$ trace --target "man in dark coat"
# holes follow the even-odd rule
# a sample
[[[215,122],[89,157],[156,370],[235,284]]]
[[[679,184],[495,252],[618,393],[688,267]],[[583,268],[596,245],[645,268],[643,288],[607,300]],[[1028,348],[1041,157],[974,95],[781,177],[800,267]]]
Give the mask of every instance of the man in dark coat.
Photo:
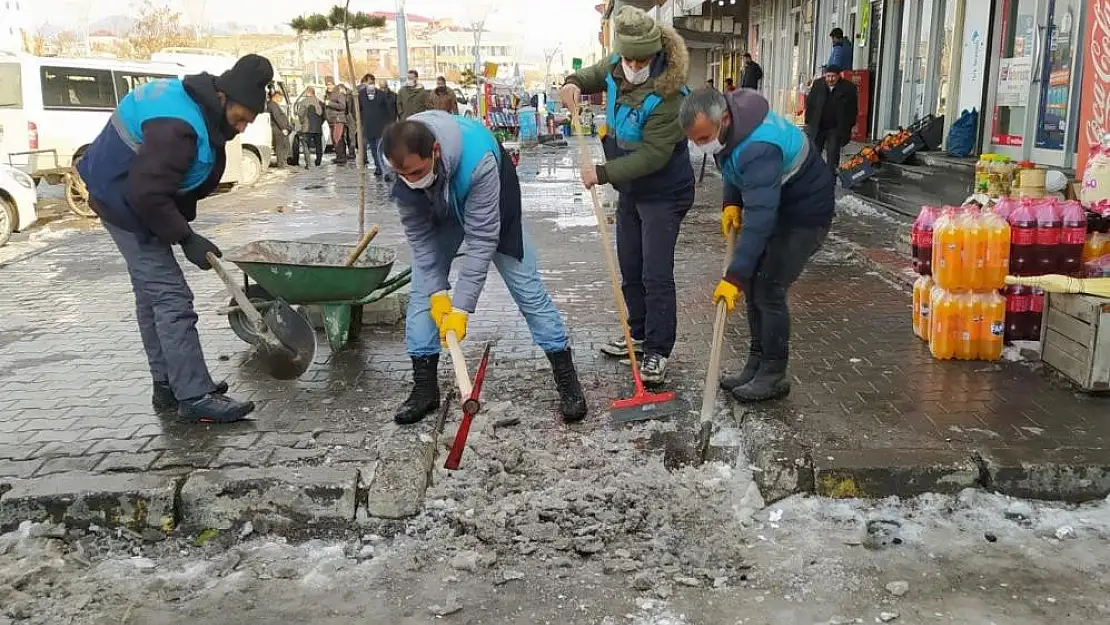
[[[136,316],[153,383],[152,403],[158,412],[174,410],[185,420],[193,422],[229,422],[241,420],[255,408],[251,401],[238,401],[227,396],[227,384],[214,382],[206,365],[197,330],[192,294],[172,249],[179,244],[186,259],[203,270],[211,269],[207,254],[222,255],[217,246],[191,228],[199,201],[215,191],[226,166],[225,143],[240,133],[266,108],[266,86],[274,79],[270,61],[253,54],[241,58],[233,68],[217,77],[205,73],[149,82],[131,91],[122,101],[77,167],[88,188],[91,205],[122,255],[128,269],[136,301]]]
[[[267,104],[267,112],[270,118],[272,141],[276,163],[276,167],[281,168],[286,166],[290,157],[289,137],[293,129],[283,105],[284,97],[281,91],[275,90],[272,94],[270,100]]]
[[[758,90],[763,76],[763,71],[760,65],[753,60],[750,53],[743,54],[744,64],[740,80],[740,87]]]
[[[824,149],[828,166],[835,176],[839,167],[842,148],[850,141],[852,129],[856,121],[858,113],[858,99],[857,90],[854,84],[841,78],[841,67],[829,66],[825,68],[823,81],[815,80],[807,96],[805,114],[806,132],[813,141],[819,154]]]
[[[382,177],[384,171],[378,146],[385,127],[396,119],[396,103],[395,98],[389,90],[378,88],[374,74],[367,74],[359,87],[359,93],[363,132],[365,139],[365,144],[370,153],[374,166],[374,176]]]
[[[306,169],[310,149],[315,151],[314,164],[318,167],[322,164],[323,142],[324,106],[316,95],[314,88],[308,87],[295,105],[294,114],[297,121],[297,138],[294,144],[291,164],[295,166],[299,164],[301,149],[305,149]]]
[[[326,103],[326,118],[330,131],[335,160],[335,164],[340,165],[347,163],[347,151],[345,139],[346,114],[347,106],[346,99],[340,87],[334,84],[329,84]]]

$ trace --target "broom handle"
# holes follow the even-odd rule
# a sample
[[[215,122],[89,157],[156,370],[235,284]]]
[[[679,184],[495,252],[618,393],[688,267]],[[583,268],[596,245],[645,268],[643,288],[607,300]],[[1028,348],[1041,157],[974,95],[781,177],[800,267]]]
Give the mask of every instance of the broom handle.
[[[604,215],[595,185],[590,191],[601,240],[614,297],[623,331],[636,387],[638,391],[643,387],[632,339],[626,306],[623,298],[617,273],[617,261],[610,244],[610,236],[607,222]],[[592,160],[581,128],[579,110],[576,106],[573,111],[573,124],[580,151],[580,169],[592,165]]]
[[[236,302],[249,321],[257,330],[264,330],[266,326],[261,314],[246,295],[217,256],[209,251],[205,256],[212,268],[221,279]]]
[[[727,307],[725,301],[716,303],[716,313],[709,361],[701,408],[701,419],[707,420],[712,418],[716,403],[716,396],[720,375],[720,365],[723,347],[723,342],[727,318]],[[731,263],[737,235],[737,231],[731,230],[727,241],[723,271],[727,271],[728,267]]]
[[[375,238],[379,231],[379,225],[373,225],[370,230],[366,232],[364,236],[359,241],[354,249],[349,256],[345,264],[348,267],[353,266],[373,239]]]
[[[464,355],[456,335],[453,331],[446,332],[446,341],[452,361],[453,369],[460,395],[460,402],[466,402],[471,398],[472,387]]]

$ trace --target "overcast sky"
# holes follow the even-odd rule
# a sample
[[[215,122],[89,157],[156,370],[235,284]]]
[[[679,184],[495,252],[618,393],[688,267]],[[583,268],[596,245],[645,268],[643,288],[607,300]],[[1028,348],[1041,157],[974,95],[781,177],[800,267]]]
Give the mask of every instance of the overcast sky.
[[[602,0],[406,0],[406,13],[467,21],[475,13],[481,13],[484,7],[494,7],[494,12],[487,23],[489,28],[497,30],[523,30],[528,52],[536,52],[563,42],[564,48],[577,49],[596,41],[600,17],[594,8]],[[188,22],[196,18],[202,22],[234,22],[264,27],[287,22],[292,17],[306,12],[327,11],[337,0],[153,0],[157,4],[168,5],[184,14]],[[67,27],[75,26],[87,11],[89,23],[110,15],[134,15],[141,3],[136,0],[27,0],[34,28],[47,22]],[[350,9],[365,11],[395,11],[397,0],[352,0]]]

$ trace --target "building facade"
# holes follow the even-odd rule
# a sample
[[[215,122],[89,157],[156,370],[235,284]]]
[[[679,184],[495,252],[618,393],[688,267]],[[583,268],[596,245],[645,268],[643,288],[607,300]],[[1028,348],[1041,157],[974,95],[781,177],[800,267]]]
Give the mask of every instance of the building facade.
[[[0,0],[0,52],[7,52],[16,53],[24,51],[29,33],[30,23],[29,8],[26,3],[30,0]]]

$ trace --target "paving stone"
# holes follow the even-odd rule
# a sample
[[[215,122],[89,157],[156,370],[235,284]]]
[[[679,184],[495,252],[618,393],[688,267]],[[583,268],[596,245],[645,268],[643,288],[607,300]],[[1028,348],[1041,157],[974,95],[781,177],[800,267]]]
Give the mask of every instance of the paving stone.
[[[151,468],[154,470],[159,470],[181,468],[207,468],[216,457],[219,450],[185,451],[167,450],[155,461]]]
[[[148,470],[160,456],[164,452],[146,452],[142,453],[126,452],[114,452],[105,454],[104,459],[95,467],[95,471],[100,473],[119,472],[139,472]]]
[[[244,467],[244,466],[255,467],[267,465],[274,450],[264,448],[256,449],[247,449],[225,448],[218,454],[216,458],[211,464],[211,468]]]
[[[44,460],[38,459],[36,460],[0,460],[0,478],[27,478],[32,476],[42,465]]]
[[[172,527],[174,520],[174,506],[176,483],[173,478],[151,474],[131,474],[97,475],[75,472],[67,474],[16,481],[0,498],[0,528],[8,530],[25,520],[62,522],[68,525],[86,526],[91,523],[102,526],[124,525],[135,529]]]
[[[102,459],[103,455],[86,455],[77,457],[58,457],[45,460],[45,461],[36,473],[36,476],[45,476],[58,473],[77,472],[87,472],[92,470]]]
[[[42,446],[34,444],[29,445],[3,444],[0,447],[0,460],[23,460],[34,457],[35,452]]]
[[[47,459],[61,457],[73,457],[80,456],[88,452],[94,444],[90,441],[82,442],[51,442],[40,445],[34,444],[28,446],[35,448],[30,457]]]
[[[108,439],[97,441],[89,451],[93,453],[106,453],[113,452],[136,453],[143,449],[149,442],[152,438],[134,438],[126,440]]]
[[[355,515],[358,471],[323,468],[273,469],[235,468],[231,469],[196,471],[189,475],[181,491],[180,500],[182,525],[194,528],[212,528],[226,530],[247,521],[265,521],[272,527],[342,527],[351,522]]]
[[[377,444],[377,458],[372,471],[366,470],[362,483],[366,497],[359,508],[359,519],[364,522],[374,518],[399,519],[414,516],[422,510],[432,464],[436,457],[436,431],[441,429],[427,419],[417,428],[396,428]]]

